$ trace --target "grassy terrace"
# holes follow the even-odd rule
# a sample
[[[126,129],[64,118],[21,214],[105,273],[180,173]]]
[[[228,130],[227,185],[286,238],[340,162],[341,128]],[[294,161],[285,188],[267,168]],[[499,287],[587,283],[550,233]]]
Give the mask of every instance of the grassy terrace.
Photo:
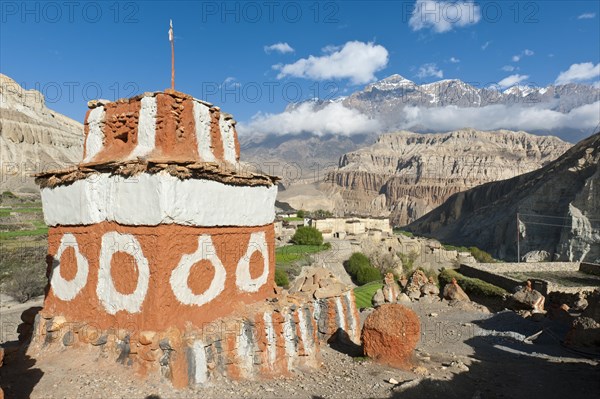
[[[317,245],[285,245],[287,246],[280,247],[276,249],[276,263],[279,265],[285,265],[293,263],[303,258],[307,255],[320,252],[329,248],[324,245],[319,246]]]
[[[374,295],[377,290],[383,287],[383,283],[380,281],[373,281],[362,286],[355,288],[354,292],[356,304],[358,308],[367,308],[373,306],[371,301]]]

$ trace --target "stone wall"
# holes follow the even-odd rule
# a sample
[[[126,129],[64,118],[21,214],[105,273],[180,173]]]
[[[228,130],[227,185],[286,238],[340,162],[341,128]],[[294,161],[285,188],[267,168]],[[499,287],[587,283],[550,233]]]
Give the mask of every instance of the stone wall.
[[[259,303],[248,306],[243,312],[214,320],[194,329],[190,325],[180,328],[172,326],[160,331],[140,329],[138,325],[132,323],[103,327],[98,323],[69,322],[64,316],[52,316],[45,312],[36,315],[33,327],[34,335],[28,352],[39,355],[49,351],[61,351],[68,347],[73,350],[89,350],[101,352],[118,363],[136,367],[142,375],[149,373],[159,373],[171,380],[175,387],[210,384],[222,376],[234,379],[246,378],[251,379],[285,375],[300,367],[317,367],[320,363],[320,345],[343,330],[343,337],[360,344],[360,322],[352,290],[338,296],[294,304],[282,297],[280,301]]]

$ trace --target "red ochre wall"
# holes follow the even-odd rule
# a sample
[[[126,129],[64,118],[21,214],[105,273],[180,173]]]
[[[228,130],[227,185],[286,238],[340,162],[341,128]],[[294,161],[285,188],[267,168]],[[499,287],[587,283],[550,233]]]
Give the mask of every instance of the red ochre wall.
[[[101,330],[116,328],[161,331],[173,326],[181,329],[190,323],[196,327],[202,328],[204,324],[221,317],[233,315],[243,310],[244,305],[257,302],[273,295],[275,258],[274,251],[274,224],[256,227],[222,227],[210,228],[175,225],[161,225],[153,227],[140,227],[124,226],[111,222],[103,222],[96,225],[68,227],[50,227],[48,241],[48,276],[57,271],[65,281],[72,281],[77,272],[75,249],[67,246],[59,259],[54,259],[65,234],[71,234],[76,240],[79,252],[87,259],[89,270],[85,284],[71,300],[64,300],[57,297],[51,283],[44,304],[44,315],[62,315],[70,322],[86,322]],[[126,310],[119,310],[110,315],[99,298],[97,290],[102,237],[111,232],[133,235],[140,245],[132,244],[147,260],[149,272],[148,286],[138,313],[130,313]],[[182,304],[174,294],[170,281],[172,273],[184,255],[194,253],[198,250],[199,236],[210,235],[216,253],[226,272],[224,289],[212,300],[200,306]],[[246,256],[251,234],[264,232],[268,256],[268,275],[265,283],[255,292],[245,292],[236,285],[236,274],[240,259]],[[133,257],[120,249],[115,247],[110,272],[115,289],[122,294],[131,294],[137,286],[139,268]],[[210,286],[216,272],[208,260],[200,260],[191,267],[187,282],[193,294],[200,295]],[[250,276],[253,280],[262,274],[264,265],[262,255],[258,250],[250,256]],[[61,270],[54,270],[59,263]]]

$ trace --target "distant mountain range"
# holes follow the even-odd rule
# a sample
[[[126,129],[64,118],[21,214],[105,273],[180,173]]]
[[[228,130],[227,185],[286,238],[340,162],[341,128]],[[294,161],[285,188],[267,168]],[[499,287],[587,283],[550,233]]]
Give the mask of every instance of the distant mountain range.
[[[318,135],[308,131],[301,134],[261,134],[256,132],[240,136],[245,160],[261,163],[272,161],[297,163],[305,170],[309,169],[311,164],[333,165],[342,154],[373,143],[380,133],[402,130],[424,133],[446,132],[470,127],[479,130],[521,130],[542,135],[553,135],[571,142],[576,142],[592,133],[593,129],[581,125],[585,115],[594,125],[600,122],[600,88],[583,84],[552,85],[545,87],[513,86],[502,90],[497,86],[469,84],[459,80],[446,80],[420,85],[397,74],[368,85],[363,89],[346,96],[328,100],[314,99],[288,105],[285,112],[291,112],[308,103],[315,112],[334,104],[340,104],[377,121],[380,128],[377,132],[372,131],[357,135],[332,134]],[[489,124],[495,126],[489,129],[478,128],[476,124]],[[551,127],[555,119],[563,119],[557,128]]]

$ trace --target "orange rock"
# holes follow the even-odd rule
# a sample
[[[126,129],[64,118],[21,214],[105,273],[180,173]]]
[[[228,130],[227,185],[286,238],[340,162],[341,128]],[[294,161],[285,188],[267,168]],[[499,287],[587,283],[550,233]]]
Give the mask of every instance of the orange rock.
[[[143,345],[148,345],[152,343],[156,338],[157,334],[153,331],[141,331],[139,335],[139,342]]]
[[[419,340],[420,334],[420,322],[418,316],[411,310],[399,304],[384,304],[379,307],[372,313],[368,317],[365,321],[362,333],[362,339],[365,354],[375,360],[392,366],[405,368],[409,366],[412,358],[413,352]]]

